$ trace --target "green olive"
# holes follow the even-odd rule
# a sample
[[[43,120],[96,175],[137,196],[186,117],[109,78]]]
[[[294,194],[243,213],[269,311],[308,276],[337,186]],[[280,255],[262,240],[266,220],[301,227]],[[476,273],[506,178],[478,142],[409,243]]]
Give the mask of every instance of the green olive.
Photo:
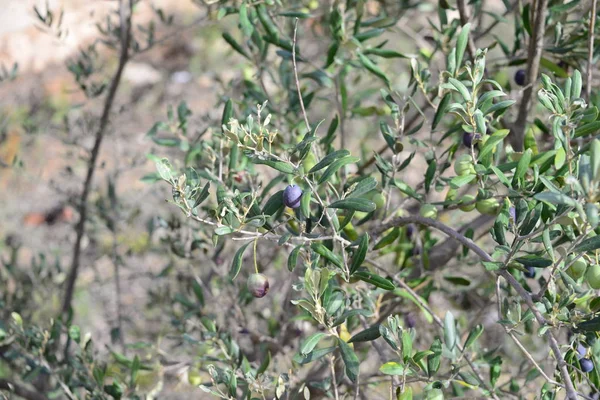
[[[460,176],[468,175],[471,174],[475,174],[475,170],[473,164],[471,156],[467,154],[463,154],[455,161],[454,166],[455,173]]]
[[[460,204],[459,209],[465,212],[469,212],[475,209],[476,204],[475,203],[475,196],[471,195],[465,195],[461,198],[460,202],[461,206]]]
[[[477,210],[482,214],[492,215],[496,215],[499,211],[500,205],[497,199],[495,198],[488,198],[490,199],[486,199],[477,201],[476,206]]]
[[[590,287],[594,289],[600,289],[600,265],[596,264],[594,264],[587,269],[586,278],[586,280]]]
[[[587,269],[588,265],[586,261],[582,258],[578,258],[567,270],[567,274],[576,280],[582,277],[585,273]]]
[[[304,168],[305,173],[307,173],[316,165],[317,161],[315,156],[313,153],[309,153],[304,159],[302,164]]]
[[[420,211],[420,215],[423,217],[427,218],[436,219],[437,215],[437,208],[433,205],[429,204],[425,204],[421,206]]]
[[[446,195],[445,200],[446,201],[452,201],[456,199],[457,194],[457,190],[453,188],[449,188]]]
[[[188,372],[188,381],[191,385],[195,386],[199,386],[202,382],[202,377],[198,370],[192,369],[191,368]]]
[[[384,195],[381,193],[376,193],[371,199],[375,204],[377,209],[382,209],[384,208],[386,203],[386,199]]]

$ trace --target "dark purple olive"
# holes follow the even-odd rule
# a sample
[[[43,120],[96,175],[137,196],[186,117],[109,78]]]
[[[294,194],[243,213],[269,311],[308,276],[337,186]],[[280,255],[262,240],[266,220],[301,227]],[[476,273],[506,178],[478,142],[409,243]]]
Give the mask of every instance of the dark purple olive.
[[[514,79],[515,83],[519,85],[520,86],[524,86],[525,84],[526,78],[526,74],[525,70],[521,69],[519,69],[515,74]]]
[[[580,343],[578,343],[577,348],[578,358],[584,358],[587,353],[587,351],[585,347]]]
[[[581,369],[584,373],[586,373],[591,372],[594,368],[593,362],[589,359],[585,358],[583,358],[579,361]]]
[[[408,224],[406,228],[406,234],[407,238],[411,238],[414,232],[414,226],[412,224]]]
[[[248,279],[247,284],[248,289],[253,296],[257,298],[262,298],[268,293],[269,289],[269,281],[265,275],[256,273],[251,275]]]
[[[416,321],[414,317],[411,313],[409,313],[404,316],[404,321],[407,328],[412,328],[416,325]]]
[[[302,195],[302,191],[299,186],[293,185],[288,185],[284,191],[283,196],[283,201],[286,206],[292,208],[296,208],[300,206],[301,199]]]
[[[470,148],[472,147],[473,141],[475,135],[472,133],[468,132],[464,132],[463,135],[462,141],[464,146]]]
[[[535,268],[531,266],[526,266],[527,271],[525,273],[524,271],[524,276],[528,278],[534,278],[535,276]]]

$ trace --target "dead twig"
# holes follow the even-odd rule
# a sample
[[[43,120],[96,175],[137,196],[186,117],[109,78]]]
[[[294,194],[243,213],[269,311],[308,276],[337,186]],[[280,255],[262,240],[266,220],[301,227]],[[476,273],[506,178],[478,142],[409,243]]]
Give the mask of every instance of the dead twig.
[[[292,57],[294,74],[296,87],[300,105],[302,113],[308,132],[312,131],[311,130],[310,124],[307,116],[303,100],[299,82],[298,75],[296,59],[296,51],[297,35],[298,17],[295,20],[293,40],[292,51]]]
[[[100,150],[110,119],[110,115],[125,66],[129,59],[129,47],[131,39],[131,18],[134,0],[119,0],[119,13],[121,29],[121,47],[118,67],[112,80],[108,94],[105,101],[98,129],[95,135],[95,139],[88,164],[87,172],[82,191],[79,197],[79,219],[75,229],[76,231],[76,238],[73,249],[72,260],[67,281],[62,307],[62,316],[66,315],[70,311],[71,307],[74,290],[79,271],[82,239],[85,233],[85,227],[88,209],[87,203]]]

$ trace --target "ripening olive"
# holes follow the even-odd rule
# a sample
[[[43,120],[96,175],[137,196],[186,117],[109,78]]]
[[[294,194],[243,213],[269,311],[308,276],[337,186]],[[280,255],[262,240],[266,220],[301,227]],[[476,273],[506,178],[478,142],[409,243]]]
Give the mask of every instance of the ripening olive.
[[[248,279],[247,284],[248,289],[253,296],[257,298],[262,298],[268,293],[269,289],[269,282],[267,277],[262,274],[256,273],[251,275]]]
[[[588,373],[592,371],[594,369],[594,365],[592,361],[591,360],[586,358],[583,358],[579,361],[581,369],[584,373]]]
[[[567,274],[571,277],[576,280],[582,277],[585,273],[587,269],[588,265],[586,261],[582,258],[578,258],[567,270]]]
[[[591,288],[596,289],[600,289],[600,265],[596,264],[594,264],[588,268],[585,277],[588,284]]]
[[[300,206],[301,199],[302,195],[302,191],[299,186],[293,185],[288,185],[284,191],[283,196],[283,203],[288,207],[292,208],[296,208]]]
[[[434,219],[437,217],[437,208],[433,205],[429,204],[425,204],[421,206],[420,210],[420,214],[422,217]]]
[[[499,211],[500,205],[496,198],[490,198],[477,201],[476,206],[477,210],[482,214],[492,215],[496,215]]]
[[[476,204],[475,203],[475,196],[466,194],[468,195],[463,195],[460,201],[460,207],[459,205],[460,210],[464,211],[465,212],[469,212],[475,209]]]
[[[302,164],[304,168],[305,173],[307,173],[316,165],[317,161],[315,156],[313,153],[309,153],[304,159]]]
[[[381,193],[376,193],[371,199],[375,204],[377,209],[381,209],[385,207],[386,200],[385,196]]]
[[[462,176],[470,174],[475,174],[475,170],[471,156],[467,154],[463,154],[455,161],[454,165],[454,169],[457,175]]]

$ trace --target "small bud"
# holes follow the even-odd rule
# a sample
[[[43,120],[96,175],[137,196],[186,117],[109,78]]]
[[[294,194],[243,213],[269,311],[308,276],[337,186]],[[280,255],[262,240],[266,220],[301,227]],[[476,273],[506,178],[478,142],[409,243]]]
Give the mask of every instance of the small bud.
[[[266,276],[262,274],[253,274],[248,278],[247,285],[248,289],[253,296],[257,298],[262,298],[268,293],[269,289],[269,282]]]
[[[302,195],[302,191],[299,186],[293,185],[288,185],[284,191],[283,196],[283,201],[286,206],[292,208],[296,208],[300,206],[301,199]]]

